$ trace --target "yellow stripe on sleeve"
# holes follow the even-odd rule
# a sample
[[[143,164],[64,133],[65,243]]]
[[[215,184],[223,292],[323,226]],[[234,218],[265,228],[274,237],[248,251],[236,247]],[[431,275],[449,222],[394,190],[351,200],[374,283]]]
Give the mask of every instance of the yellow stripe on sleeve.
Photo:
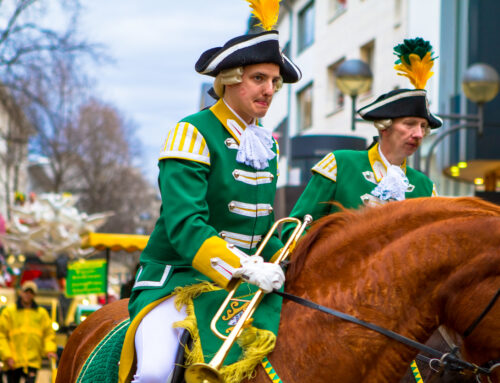
[[[179,148],[183,148],[186,137],[188,130],[189,125],[186,123],[185,122],[184,127],[182,133],[181,139],[179,144]]]
[[[200,150],[199,148],[198,154],[202,155],[201,154],[203,153],[205,146],[206,145],[205,140],[203,140],[200,145]]]
[[[190,146],[188,150],[188,152],[192,153],[194,151],[194,147],[197,139],[198,132],[199,131],[195,130],[192,135],[191,137],[191,141]]]
[[[160,154],[159,159],[174,158],[195,161],[210,165],[210,155],[208,146],[204,138],[195,126],[187,122],[180,122],[174,128],[169,131],[167,141],[163,150]]]
[[[169,140],[171,136],[172,131],[170,130],[167,135],[167,138],[164,145],[163,150],[164,151],[166,150]]]
[[[312,172],[316,172],[333,181],[336,182],[337,170],[337,165],[335,155],[332,153],[330,153],[327,155],[312,168]]]
[[[175,128],[174,133],[172,138],[172,142],[170,148],[171,152],[173,150],[174,144],[176,140],[177,136],[178,129],[179,127],[179,123],[178,123]]]
[[[331,163],[335,161],[335,157],[332,155],[333,158],[332,158],[328,161],[322,166],[324,169],[328,169],[327,168]],[[336,165],[335,166],[336,168]]]

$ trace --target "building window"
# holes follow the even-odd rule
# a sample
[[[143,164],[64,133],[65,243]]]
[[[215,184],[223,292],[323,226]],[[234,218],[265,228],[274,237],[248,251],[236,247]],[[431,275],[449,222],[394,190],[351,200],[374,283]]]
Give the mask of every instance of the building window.
[[[290,51],[290,43],[288,40],[284,46],[282,50],[282,52],[286,57],[291,58]]]
[[[328,9],[329,14],[328,12],[329,19],[335,18],[335,17],[344,12],[347,8],[347,0],[329,0]]]
[[[313,44],[314,40],[314,1],[312,1],[301,10],[298,15],[298,26],[299,30],[298,37],[298,49],[299,53],[306,49],[308,47]]]
[[[297,93],[298,111],[298,128],[299,132],[312,128],[313,120],[312,112],[313,100],[313,84],[311,83],[305,87]]]
[[[327,90],[328,92],[327,96],[328,110],[333,113],[344,107],[345,96],[338,87],[336,83],[336,75],[338,68],[345,60],[343,57],[342,59],[336,62],[328,67],[328,86]]]
[[[401,0],[395,0],[394,7],[394,18],[395,22],[394,23],[394,27],[397,28],[401,26],[402,16],[402,5]]]
[[[369,67],[372,73],[375,73],[374,68],[374,61],[375,45],[375,41],[373,40],[368,43],[364,45],[360,48],[360,59],[366,63]],[[369,89],[366,93],[369,94],[372,92],[372,84]]]

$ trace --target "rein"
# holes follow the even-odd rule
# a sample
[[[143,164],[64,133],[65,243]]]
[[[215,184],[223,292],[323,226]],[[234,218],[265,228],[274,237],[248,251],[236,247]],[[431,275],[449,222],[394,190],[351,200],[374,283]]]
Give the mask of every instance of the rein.
[[[463,334],[464,338],[465,337],[469,336],[479,323],[487,314],[492,308],[497,300],[500,296],[500,287],[494,296],[486,307],[476,320],[467,328]]]
[[[273,289],[273,293],[299,304],[328,314],[370,329],[386,336],[406,345],[432,355],[443,367],[454,370],[468,370],[475,374],[481,374],[488,375],[491,373],[491,369],[484,368],[460,359],[455,354],[458,350],[457,348],[450,353],[444,353],[392,331],[369,322],[364,321],[348,314],[343,313],[318,304],[300,297]],[[499,292],[494,300],[499,297],[500,289]],[[475,324],[480,323],[476,319]],[[493,305],[492,303],[488,311]],[[486,311],[483,316],[488,312]]]

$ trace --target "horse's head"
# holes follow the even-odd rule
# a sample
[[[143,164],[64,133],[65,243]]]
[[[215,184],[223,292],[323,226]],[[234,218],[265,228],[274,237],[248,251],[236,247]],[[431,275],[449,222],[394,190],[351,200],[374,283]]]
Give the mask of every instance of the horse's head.
[[[500,278],[498,277],[493,279],[491,284],[486,284],[464,298],[470,306],[468,310],[476,315],[471,322],[465,322],[469,324],[462,334],[462,343],[461,352],[465,359],[472,362],[481,367],[491,371],[490,380],[488,381],[500,383],[500,304],[499,300],[500,290]],[[472,297],[476,294],[480,294],[480,296]]]
[[[461,337],[461,352],[465,359],[479,366],[489,368],[498,363],[499,367],[495,369],[492,380],[500,383],[500,224],[498,218],[489,217],[485,221],[487,226],[482,228],[487,236],[495,238],[492,243],[497,246],[475,246],[476,251],[462,249],[467,254],[472,254],[462,266],[453,271],[439,289],[438,300],[440,308],[440,320],[455,331]]]
[[[334,309],[348,313],[398,332],[423,343],[441,323],[462,334],[480,314],[500,286],[500,207],[476,198],[437,198],[417,199],[390,203],[381,207],[335,213],[315,222],[308,234],[300,240],[292,255],[292,262],[287,275],[287,290],[292,293],[308,297]],[[463,353],[466,359],[478,365],[500,358],[500,302],[498,302],[472,333],[463,340]],[[373,354],[381,353],[383,348],[381,340],[379,348],[373,347]]]

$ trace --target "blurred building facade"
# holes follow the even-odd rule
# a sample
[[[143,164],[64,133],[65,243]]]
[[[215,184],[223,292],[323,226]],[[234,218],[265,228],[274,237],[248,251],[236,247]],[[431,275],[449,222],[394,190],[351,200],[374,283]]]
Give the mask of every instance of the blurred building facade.
[[[492,40],[483,23],[490,23],[490,30],[498,30],[492,15],[499,14],[496,9],[500,3],[491,0],[282,0],[278,28],[283,51],[302,69],[303,77],[299,83],[284,86],[275,96],[272,107],[264,119],[264,126],[272,129],[280,144],[280,177],[278,184],[276,211],[278,217],[287,215],[309,179],[312,165],[333,149],[363,149],[370,145],[377,132],[373,125],[356,121],[355,130],[351,130],[352,98],[341,93],[336,84],[336,70],[345,60],[360,59],[369,65],[373,75],[372,89],[357,97],[356,110],[373,101],[378,96],[396,88],[414,88],[407,79],[395,74],[393,48],[407,38],[421,37],[431,42],[438,58],[433,69],[434,73],[426,87],[432,113],[469,113],[474,107],[463,95],[460,84],[462,75],[470,64],[482,59],[498,69],[500,59],[496,52],[486,52],[477,44],[480,39]],[[466,153],[482,151],[477,147],[467,149],[465,142],[473,140],[477,132],[466,130],[444,140],[432,153],[430,177],[435,181],[440,194],[449,196],[474,195],[476,189],[472,181],[451,175],[446,170],[455,163],[467,160]],[[426,157],[435,137],[442,131],[452,127],[451,121],[425,139],[420,151],[410,159],[410,166],[424,171]],[[486,104],[487,113],[499,108]],[[500,118],[486,114],[486,121]]]
[[[28,140],[29,136],[35,133],[33,129],[27,122],[24,114],[22,110],[5,88],[0,87],[0,214],[7,219],[9,206],[14,202],[14,196],[16,191],[24,191],[28,181],[28,162],[27,158],[28,152]]]
[[[500,43],[498,16],[500,12],[500,2],[493,0],[443,0],[439,2],[441,7],[440,28],[440,71],[439,86],[440,90],[439,111],[444,114],[457,113],[464,115],[478,115],[478,105],[468,100],[465,96],[461,85],[461,80],[471,66],[475,66],[479,63],[491,66],[496,72],[500,72],[500,52],[497,48]],[[490,101],[483,104],[483,133],[478,135],[475,129],[462,129],[456,134],[451,134],[444,139],[435,152],[435,171],[445,174],[445,182],[441,188],[443,193],[454,195],[459,194],[458,183],[449,180],[458,180],[471,186],[475,195],[500,204],[500,99],[498,95]],[[451,129],[464,121],[460,120],[447,121],[445,129]]]

